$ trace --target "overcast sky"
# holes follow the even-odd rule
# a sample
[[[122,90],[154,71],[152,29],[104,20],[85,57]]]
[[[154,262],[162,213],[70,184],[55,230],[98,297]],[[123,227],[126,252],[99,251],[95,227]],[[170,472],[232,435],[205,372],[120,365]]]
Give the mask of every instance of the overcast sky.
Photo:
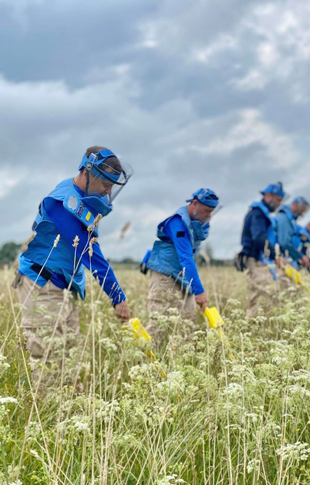
[[[1,243],[11,240],[20,242],[29,237],[39,202],[63,179],[75,175],[85,149],[96,144],[107,146],[134,168],[134,176],[115,201],[113,212],[100,223],[100,243],[105,256],[116,259],[126,256],[141,258],[154,241],[157,224],[183,204],[192,192],[203,186],[212,188],[219,196],[224,207],[212,221],[210,241],[217,257],[231,257],[239,248],[241,226],[249,203],[259,199],[259,191],[271,182],[282,181],[291,196],[302,195],[310,199],[310,132],[309,128],[310,116],[310,0],[288,0],[264,2],[257,0],[130,0],[90,0],[82,4],[72,0],[0,0],[0,128],[1,160],[0,165]],[[119,239],[120,229],[129,220],[133,225],[124,240]]]

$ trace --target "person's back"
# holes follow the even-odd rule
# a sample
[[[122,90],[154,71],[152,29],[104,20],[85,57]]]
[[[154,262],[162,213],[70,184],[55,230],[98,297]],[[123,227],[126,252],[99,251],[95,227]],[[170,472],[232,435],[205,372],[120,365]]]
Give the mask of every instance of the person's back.
[[[304,198],[299,196],[294,199],[290,205],[285,205],[281,207],[277,216],[277,229],[278,241],[283,255],[290,257],[292,261],[299,265],[310,266],[309,260],[302,250],[302,245],[300,227],[296,220],[307,211],[309,207],[309,203]]]
[[[253,206],[249,211],[245,217],[241,240],[242,248],[242,253],[248,257],[254,258],[257,262],[260,258],[261,252],[264,251],[265,246],[266,242],[268,229],[272,223],[271,222],[269,217],[263,212],[261,208],[257,206]],[[267,210],[269,208],[266,206]],[[270,249],[273,251],[273,248]]]

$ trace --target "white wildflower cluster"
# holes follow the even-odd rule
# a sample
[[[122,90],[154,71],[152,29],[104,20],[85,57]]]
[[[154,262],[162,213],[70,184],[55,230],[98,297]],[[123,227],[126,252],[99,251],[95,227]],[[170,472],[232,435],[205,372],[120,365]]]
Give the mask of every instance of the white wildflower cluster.
[[[258,421],[259,416],[255,413],[246,413],[245,416],[248,420],[253,422],[254,423]]]
[[[80,419],[78,419],[74,422],[73,427],[79,432],[90,431],[89,422],[83,418],[82,420]]]
[[[233,380],[238,382],[239,383],[243,382],[244,383],[254,385],[258,382],[255,376],[252,368],[248,365],[239,364],[235,364],[229,372],[228,374]]]
[[[161,393],[165,394],[167,392],[172,396],[177,396],[183,393],[185,389],[186,383],[184,379],[184,375],[183,372],[179,371],[175,371],[169,373],[166,380],[161,382],[157,384],[157,389],[160,391],[164,391]]]
[[[7,370],[10,366],[11,365],[7,363],[7,357],[0,353],[0,375]]]
[[[300,369],[298,370],[293,370],[288,379],[292,382],[297,382],[305,384],[310,384],[310,372],[304,369]]]
[[[58,431],[60,431],[66,433],[66,434],[72,431],[75,433],[76,432],[80,433],[85,432],[90,433],[90,426],[91,420],[89,416],[83,415],[75,415],[70,418],[66,419],[65,420],[58,423],[56,427]]]
[[[304,397],[310,398],[310,390],[307,389],[298,384],[294,384],[296,385],[288,386],[287,389],[288,394],[294,396],[294,395],[301,398],[306,398]]]
[[[99,342],[107,352],[117,352],[117,346],[116,346],[114,341],[111,339],[107,337],[105,338],[101,338]]]
[[[38,423],[34,421],[30,421],[26,427],[25,430],[25,432],[28,438],[37,438],[41,433],[41,429],[39,423]]]
[[[188,482],[187,482],[180,478],[175,474],[171,474],[173,475],[168,475],[158,481],[156,485],[169,485],[184,484],[188,485]]]
[[[0,405],[13,404],[17,404],[18,402],[16,398],[10,397],[1,397],[0,395]]]
[[[241,385],[237,383],[231,383],[224,389],[223,390],[223,394],[227,396],[231,396],[238,397],[242,396],[244,392],[242,385]]]
[[[151,378],[151,376],[155,374],[156,376],[156,365],[151,363],[152,364],[145,364],[133,366],[129,371],[129,376],[131,380],[136,381],[142,381],[146,379],[147,378]]]
[[[260,465],[260,461],[257,459],[252,459],[248,462],[247,467],[247,471],[248,473],[252,473],[258,471]]]
[[[96,407],[100,407],[99,408],[96,414],[97,418],[102,419],[106,422],[110,422],[108,421],[113,418],[117,412],[118,413],[121,409],[119,403],[117,399],[116,399],[110,402],[104,401],[102,400],[100,404],[96,403]]]
[[[310,447],[308,443],[303,443],[299,441],[297,441],[297,442],[293,444],[289,444],[281,446],[276,452],[283,460],[289,460],[287,459],[293,460],[298,462],[301,461],[306,461],[308,458],[310,454]]]

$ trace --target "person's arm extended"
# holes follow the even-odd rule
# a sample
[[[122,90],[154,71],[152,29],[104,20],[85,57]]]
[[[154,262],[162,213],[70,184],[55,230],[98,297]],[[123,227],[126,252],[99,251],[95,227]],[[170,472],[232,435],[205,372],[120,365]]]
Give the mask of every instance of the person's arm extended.
[[[302,259],[303,254],[294,248],[292,237],[293,239],[294,230],[290,222],[285,214],[280,212],[277,217],[277,227],[278,241],[283,252],[288,251],[293,260],[296,261]]]
[[[174,244],[182,268],[185,268],[185,273],[187,278],[191,283],[194,295],[198,295],[205,292],[201,283],[195,262],[193,258],[193,252],[188,231],[183,222],[181,216],[176,215],[166,224],[165,229],[166,234]]]
[[[60,235],[72,249],[73,253],[76,248],[76,258],[78,262],[80,259],[82,264],[92,271],[93,275],[99,278],[100,283],[104,291],[111,299],[114,306],[126,300],[126,297],[115,276],[113,270],[102,254],[99,244],[95,243],[92,247],[93,253],[91,260],[88,252],[89,240],[89,233],[79,220],[77,219],[64,208],[62,202],[50,198],[44,201],[44,207],[48,215],[60,234]],[[79,239],[78,247],[72,248],[73,240],[77,235]]]

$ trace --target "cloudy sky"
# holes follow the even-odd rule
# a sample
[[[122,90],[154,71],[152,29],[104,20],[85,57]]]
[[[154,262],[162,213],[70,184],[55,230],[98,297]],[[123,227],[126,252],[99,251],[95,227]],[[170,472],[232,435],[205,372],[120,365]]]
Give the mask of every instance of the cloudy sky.
[[[1,158],[0,165],[1,243],[11,240],[24,241],[31,233],[31,227],[39,202],[62,179],[75,175],[85,148],[95,144],[107,146],[134,168],[134,176],[115,202],[113,213],[101,222],[101,247],[106,257],[117,258],[128,256],[140,258],[153,243],[157,224],[181,205],[192,192],[202,186],[212,188],[220,197],[224,207],[213,220],[210,241],[217,257],[230,257],[238,250],[242,223],[249,203],[258,198],[258,192],[269,183],[281,180],[291,196],[300,194],[310,198],[310,133],[309,129],[310,115],[310,5],[309,0],[287,0],[266,2],[258,0],[91,0],[79,4],[72,0],[0,0],[0,128]],[[119,239],[120,229],[128,220],[133,224],[124,241]]]

